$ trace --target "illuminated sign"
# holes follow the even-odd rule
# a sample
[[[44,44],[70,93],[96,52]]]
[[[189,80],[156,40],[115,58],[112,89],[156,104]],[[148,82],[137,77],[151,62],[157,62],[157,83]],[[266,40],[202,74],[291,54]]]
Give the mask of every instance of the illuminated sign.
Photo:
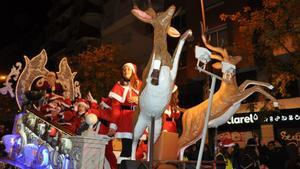
[[[253,123],[258,120],[258,116],[255,112],[255,114],[249,114],[245,116],[238,117],[234,117],[234,116],[230,118],[231,119],[227,121],[227,124],[240,124],[247,123],[245,124],[252,123]]]
[[[226,125],[232,125],[249,124],[253,124],[272,123],[284,123],[299,122],[300,120],[300,109],[284,109],[286,110],[266,111],[262,112],[242,113],[236,114],[233,116],[228,120]]]

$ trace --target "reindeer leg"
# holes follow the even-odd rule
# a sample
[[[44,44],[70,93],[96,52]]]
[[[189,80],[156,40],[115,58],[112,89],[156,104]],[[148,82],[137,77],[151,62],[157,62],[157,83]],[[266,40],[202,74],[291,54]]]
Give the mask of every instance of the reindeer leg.
[[[272,102],[273,100],[273,103],[274,107],[278,107],[278,103],[276,99],[277,98],[275,98],[264,90],[259,86],[253,86],[253,87],[246,89],[243,91],[242,92],[240,95],[235,98],[238,101],[236,102],[240,102],[245,99],[251,95],[255,92],[258,92],[262,94],[266,97],[270,99]]]
[[[250,85],[254,85],[263,86],[269,88],[271,90],[274,88],[271,84],[263,82],[256,81],[252,80],[247,80],[245,81],[239,86],[239,90],[242,91],[243,91]]]
[[[142,135],[147,125],[147,121],[142,114],[142,112],[139,113],[141,113],[135,126],[134,131],[132,146],[131,159],[134,160],[136,159],[136,152],[137,146],[139,139]]]

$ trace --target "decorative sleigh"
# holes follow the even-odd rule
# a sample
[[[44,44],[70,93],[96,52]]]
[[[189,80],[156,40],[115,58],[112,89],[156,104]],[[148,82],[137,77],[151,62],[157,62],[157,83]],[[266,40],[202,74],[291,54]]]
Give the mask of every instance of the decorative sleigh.
[[[67,130],[62,126],[47,120],[40,114],[40,107],[43,103],[43,98],[44,94],[38,91],[33,91],[34,85],[37,81],[44,80],[49,71],[45,67],[47,60],[46,50],[42,50],[41,53],[31,59],[24,55],[25,63],[25,68],[21,71],[23,65],[19,62],[11,69],[3,88],[0,89],[0,94],[10,94],[11,97],[15,97],[18,106],[21,111],[16,117],[12,134],[6,135],[2,137],[2,141],[5,146],[8,156],[4,158],[0,158],[0,161],[15,166],[22,168],[47,168],[68,169],[72,168],[99,169],[103,169],[105,146],[110,138],[106,136],[97,134],[99,133],[91,129],[97,121],[91,119],[88,123],[90,128],[79,136]],[[63,96],[73,100],[78,97],[81,97],[79,82],[74,80],[76,73],[71,71],[66,58],[64,58],[60,61],[59,68],[59,72],[57,72],[57,78],[64,90]],[[12,86],[16,80],[15,91]]]

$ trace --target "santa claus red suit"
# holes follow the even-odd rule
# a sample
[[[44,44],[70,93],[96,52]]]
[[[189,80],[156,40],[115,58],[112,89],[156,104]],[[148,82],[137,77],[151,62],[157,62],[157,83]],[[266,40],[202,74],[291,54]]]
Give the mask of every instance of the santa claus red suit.
[[[165,111],[163,115],[162,122],[163,120],[163,124],[162,131],[166,132],[170,132],[177,133],[177,128],[176,121],[174,121],[180,117],[180,112],[176,110],[172,110],[171,106],[168,106],[168,107]]]
[[[36,87],[39,90],[44,90],[49,94],[53,93],[59,95],[63,95],[63,87],[59,81],[57,80],[56,75],[54,72],[48,72],[48,73],[45,79],[42,79],[37,82]]]
[[[167,108],[163,114],[162,119],[163,122],[162,131],[166,132],[170,132],[177,133],[177,129],[176,120],[180,117],[180,113],[182,113],[177,109],[179,108],[178,105],[179,100],[178,99],[178,89],[177,85],[174,85],[172,93],[172,96],[169,104]]]
[[[60,98],[57,97],[53,95],[50,95],[49,98],[48,104],[44,105],[41,107],[41,111],[40,111],[42,116],[48,121],[56,122],[60,119],[59,118],[58,116],[61,111],[60,102]]]
[[[114,137],[122,139],[122,151],[118,160],[118,164],[124,159],[129,159],[131,155],[131,150],[133,126],[133,118],[135,109],[137,105],[138,101],[139,90],[141,86],[141,81],[137,77],[136,72],[137,70],[135,65],[131,63],[127,63],[123,65],[123,79],[117,82],[112,89],[109,94],[109,96],[112,100],[112,113],[111,120],[112,124],[117,126],[117,130]]]

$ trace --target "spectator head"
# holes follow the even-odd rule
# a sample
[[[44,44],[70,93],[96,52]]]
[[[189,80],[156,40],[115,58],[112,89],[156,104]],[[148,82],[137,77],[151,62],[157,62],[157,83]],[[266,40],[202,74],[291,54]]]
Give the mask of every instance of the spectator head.
[[[269,141],[267,146],[268,146],[269,151],[270,150],[274,150],[275,146],[275,142],[273,141]]]
[[[247,145],[248,146],[257,146],[257,142],[255,138],[250,138],[249,140],[248,138]]]

